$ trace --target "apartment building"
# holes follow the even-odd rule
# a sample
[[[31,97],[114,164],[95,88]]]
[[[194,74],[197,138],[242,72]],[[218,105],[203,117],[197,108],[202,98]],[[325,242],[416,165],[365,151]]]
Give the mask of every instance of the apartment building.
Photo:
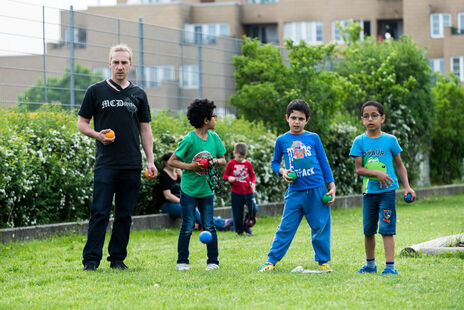
[[[134,61],[136,65],[131,77],[146,89],[152,108],[160,109],[182,110],[193,98],[201,96],[215,100],[222,115],[231,112],[227,104],[228,98],[234,91],[232,56],[240,52],[240,38],[244,35],[258,38],[264,43],[283,45],[286,39],[303,40],[312,45],[343,42],[336,24],[346,24],[350,19],[360,21],[363,28],[363,36],[373,36],[380,40],[389,37],[397,39],[404,34],[410,35],[419,47],[426,47],[432,69],[443,74],[454,72],[464,83],[464,1],[444,0],[244,0],[235,1],[215,0],[118,0],[117,6],[108,7],[91,7],[84,11],[73,12],[63,11],[61,15],[62,41],[47,46],[47,70],[57,72],[70,65],[69,50],[73,43],[74,60],[108,77],[110,73],[107,65],[108,47],[119,42],[124,42],[134,48]],[[32,68],[26,78],[23,72],[9,72],[7,77],[20,80],[23,86],[42,76],[40,56],[18,56],[13,60]],[[16,97],[21,87],[2,88],[3,96]],[[0,72],[5,71],[4,64],[13,58],[0,56]]]

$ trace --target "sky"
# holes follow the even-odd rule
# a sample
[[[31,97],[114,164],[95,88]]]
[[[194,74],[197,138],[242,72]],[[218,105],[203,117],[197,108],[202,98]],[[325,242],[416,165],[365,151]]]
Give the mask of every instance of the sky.
[[[11,55],[20,55],[43,54],[43,26],[42,22],[43,10],[45,6],[45,36],[46,42],[54,42],[58,41],[60,36],[59,19],[59,15],[60,9],[64,9],[69,10],[72,4],[74,10],[84,10],[89,6],[115,5],[117,0],[1,0],[0,13],[0,43],[0,56]]]

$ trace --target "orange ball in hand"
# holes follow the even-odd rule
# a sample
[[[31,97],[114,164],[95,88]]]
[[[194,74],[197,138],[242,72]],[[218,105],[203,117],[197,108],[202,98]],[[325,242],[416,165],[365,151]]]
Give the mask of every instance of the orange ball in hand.
[[[144,174],[146,178],[150,178],[148,177],[153,176],[153,173],[149,173],[149,171],[147,170],[145,170]]]
[[[106,134],[105,132],[105,136],[108,138],[110,138],[110,139],[115,137],[115,133],[114,131],[110,129]]]

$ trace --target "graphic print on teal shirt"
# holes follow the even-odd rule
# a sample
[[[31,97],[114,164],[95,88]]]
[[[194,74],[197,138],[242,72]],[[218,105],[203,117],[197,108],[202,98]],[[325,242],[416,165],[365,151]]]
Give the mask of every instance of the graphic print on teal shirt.
[[[363,176],[363,193],[366,194],[381,193],[397,189],[399,187],[398,180],[395,174],[394,163],[394,157],[402,151],[400,146],[396,137],[390,134],[382,132],[381,137],[372,138],[368,137],[365,133],[356,137],[351,149],[349,155],[353,157],[362,157],[363,167],[373,170],[378,170],[387,173],[391,179],[391,185],[386,186],[381,184],[376,177],[369,177]]]
[[[376,170],[381,171],[387,173],[387,168],[385,164],[379,161],[379,158],[375,157],[364,157],[364,167],[367,169],[372,170]],[[370,180],[374,180],[378,181],[378,177],[364,177],[363,180],[363,191],[367,193],[367,189],[369,181]]]

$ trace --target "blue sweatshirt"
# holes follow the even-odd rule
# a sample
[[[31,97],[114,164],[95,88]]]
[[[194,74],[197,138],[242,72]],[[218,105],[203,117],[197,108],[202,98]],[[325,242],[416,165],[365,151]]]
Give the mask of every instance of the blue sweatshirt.
[[[299,190],[303,190],[320,187],[320,186],[334,181],[330,166],[319,136],[315,133],[306,131],[297,135],[288,132],[278,137],[275,144],[274,157],[271,165],[273,170],[278,174],[281,167],[282,155],[285,161],[285,166],[293,171],[297,174],[297,178],[294,182],[289,184],[289,190],[295,191]]]

